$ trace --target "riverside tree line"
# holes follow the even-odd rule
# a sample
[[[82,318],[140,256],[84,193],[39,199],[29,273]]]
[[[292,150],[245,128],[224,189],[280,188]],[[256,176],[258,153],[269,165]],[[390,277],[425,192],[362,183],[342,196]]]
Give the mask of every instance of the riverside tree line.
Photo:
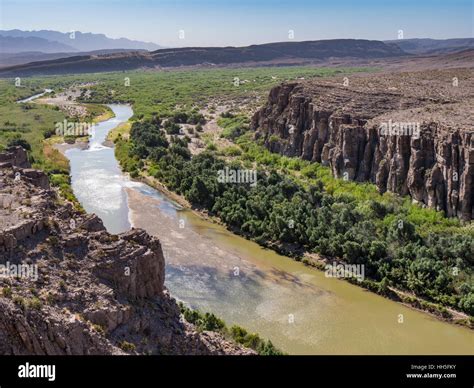
[[[298,257],[305,251],[314,252],[325,256],[339,258],[348,263],[365,265],[366,276],[372,280],[377,292],[388,294],[390,286],[405,290],[443,306],[451,306],[474,316],[474,290],[472,279],[474,236],[470,233],[441,229],[422,235],[400,206],[372,199],[362,201],[349,193],[336,195],[327,190],[323,182],[317,180],[305,186],[274,166],[263,169],[257,168],[257,184],[240,183],[236,184],[219,182],[218,175],[226,167],[234,170],[244,168],[242,159],[225,160],[215,151],[208,150],[192,157],[187,145],[190,138],[174,136],[168,137],[159,119],[133,122],[129,140],[118,138],[117,143],[117,155],[124,169],[136,176],[143,167],[170,189],[182,195],[193,205],[218,217],[233,231],[242,234],[258,243]]]

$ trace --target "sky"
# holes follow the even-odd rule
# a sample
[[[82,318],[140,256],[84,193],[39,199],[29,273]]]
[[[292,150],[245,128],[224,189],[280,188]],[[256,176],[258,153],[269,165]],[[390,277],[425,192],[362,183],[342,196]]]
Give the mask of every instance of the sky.
[[[46,29],[64,32],[75,31],[101,33],[113,38],[123,37],[150,42],[169,47],[196,46],[241,46],[268,42],[285,41],[291,38],[296,41],[343,38],[354,38],[383,40],[398,39],[399,30],[403,30],[403,38],[451,38],[474,37],[474,0],[312,0],[174,0],[42,0],[0,0],[0,29],[12,29],[33,30]]]

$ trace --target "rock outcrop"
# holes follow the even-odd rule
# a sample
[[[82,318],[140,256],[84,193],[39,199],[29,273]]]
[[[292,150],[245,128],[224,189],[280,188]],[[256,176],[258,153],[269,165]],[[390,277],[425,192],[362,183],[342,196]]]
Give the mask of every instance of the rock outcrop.
[[[179,307],[164,286],[165,262],[159,240],[138,229],[117,235],[109,234],[98,217],[77,211],[68,203],[62,203],[54,191],[50,189],[46,175],[39,171],[30,169],[21,149],[9,149],[6,154],[0,154],[0,228],[0,354],[31,355],[137,354],[255,354],[227,340],[220,333],[199,331],[183,319]]]
[[[22,147],[16,146],[18,147],[13,147],[7,148],[4,152],[0,153],[0,168],[10,167],[14,166],[22,168],[27,168],[31,166],[28,160],[28,156],[26,151]]]
[[[334,176],[362,182],[367,181],[375,183],[380,192],[390,191],[403,195],[409,195],[416,201],[445,212],[449,216],[457,216],[465,220],[474,219],[474,125],[472,121],[474,114],[474,71],[467,69],[450,70],[356,76],[337,80],[288,83],[277,86],[270,91],[268,102],[253,116],[252,126],[269,150],[289,156],[295,156],[329,166]]]

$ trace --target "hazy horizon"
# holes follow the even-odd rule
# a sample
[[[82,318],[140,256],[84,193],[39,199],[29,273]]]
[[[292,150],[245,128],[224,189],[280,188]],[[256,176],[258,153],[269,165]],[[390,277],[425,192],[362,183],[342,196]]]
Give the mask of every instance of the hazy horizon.
[[[32,0],[2,0],[1,7],[0,30],[50,30],[63,32],[78,31],[104,34],[111,38],[124,38],[154,43],[166,47],[207,46],[242,46],[292,40],[297,41],[338,39],[396,40],[401,29],[405,39],[418,38],[444,39],[473,37],[473,8],[471,0],[455,0],[448,2],[436,0],[425,0],[414,3],[407,0],[389,1],[382,4],[373,0],[360,1],[357,5],[347,0],[336,0],[329,2],[300,0],[293,3],[276,0],[239,1],[229,0],[220,1],[206,0],[197,3],[190,0],[165,1],[138,0],[130,3],[122,0],[100,1],[85,0],[63,2],[56,0],[44,1],[40,4]]]
[[[162,46],[165,48],[181,47],[183,48],[187,47],[186,45],[182,46],[165,46],[159,42],[148,41],[136,39],[133,39],[127,36],[121,36],[113,37],[100,31],[85,31],[73,30],[77,33],[79,32],[83,34],[100,34],[104,35],[108,38],[115,39],[128,39],[132,41],[138,41],[146,43],[153,43]],[[325,40],[339,40],[350,39],[365,40],[388,41],[396,41],[396,38],[392,39],[371,39],[365,38],[343,37],[333,37],[335,38],[315,39],[307,39],[301,40],[295,39],[291,40],[291,41],[296,42],[312,41]],[[264,44],[279,43],[285,41],[290,41],[289,38],[284,40],[276,40],[264,41],[256,43],[252,43],[240,45],[232,45],[232,44],[216,46],[217,45],[198,45],[205,47],[209,46],[210,47],[240,47],[253,45],[255,44],[259,45]],[[64,33],[69,33],[72,31],[63,31],[47,29],[30,29],[30,30],[18,28],[10,28],[8,29],[0,29],[0,31],[20,30],[25,32],[29,32],[48,31]],[[470,39],[474,37],[460,37],[456,36],[444,38],[436,38],[421,36],[423,37],[416,37],[404,38],[407,39],[428,39],[439,40],[462,39]]]

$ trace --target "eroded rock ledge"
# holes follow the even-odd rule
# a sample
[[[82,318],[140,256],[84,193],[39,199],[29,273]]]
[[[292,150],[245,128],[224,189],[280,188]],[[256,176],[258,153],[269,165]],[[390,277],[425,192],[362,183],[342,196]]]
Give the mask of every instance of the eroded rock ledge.
[[[329,166],[335,176],[360,181],[369,181],[377,185],[380,192],[390,191],[403,195],[409,195],[415,200],[445,212],[449,216],[457,216],[467,221],[474,218],[474,90],[474,71],[470,69],[455,69],[451,70],[371,75],[324,81],[308,81],[282,84],[271,90],[266,104],[252,118],[252,128],[257,131],[256,136],[263,139],[267,148],[274,152],[289,156],[297,156]],[[382,134],[380,128],[389,123],[419,123],[419,136]]]
[[[29,168],[25,152],[20,148],[13,148],[0,155],[0,265],[27,265],[31,272],[22,277],[6,276],[0,278],[0,354],[31,355],[134,354],[254,354],[252,350],[245,349],[223,338],[220,334],[212,332],[198,332],[195,327],[183,320],[178,306],[164,286],[165,263],[160,242],[142,230],[135,229],[118,235],[109,234],[98,217],[77,212],[70,204],[61,202],[50,188],[45,174]],[[38,272],[34,277],[34,267]]]

